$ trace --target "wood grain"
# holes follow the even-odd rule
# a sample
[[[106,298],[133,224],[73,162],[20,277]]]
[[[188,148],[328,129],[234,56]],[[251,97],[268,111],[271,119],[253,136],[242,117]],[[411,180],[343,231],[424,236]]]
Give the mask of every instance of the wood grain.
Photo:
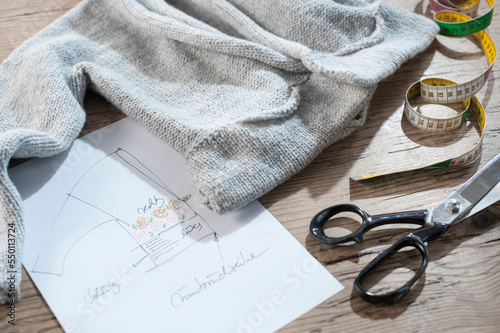
[[[344,285],[345,289],[279,331],[288,333],[297,332],[323,333],[330,332],[479,332],[497,332],[500,326],[500,204],[496,205],[452,227],[445,235],[429,244],[431,259],[425,274],[408,295],[400,303],[390,306],[372,305],[361,300],[352,290],[353,281],[362,268],[379,252],[409,230],[405,228],[384,228],[371,231],[362,245],[337,247],[318,244],[308,233],[309,222],[316,212],[332,204],[355,203],[372,214],[396,211],[433,208],[500,151],[499,137],[500,125],[500,99],[496,84],[500,72],[495,68],[478,96],[486,110],[487,120],[482,153],[479,161],[469,167],[422,170],[357,182],[348,177],[362,173],[389,171],[399,166],[416,166],[433,163],[449,156],[450,152],[459,154],[473,146],[480,136],[473,119],[463,129],[444,135],[429,134],[415,129],[402,118],[405,89],[422,77],[439,76],[461,82],[480,74],[488,66],[477,42],[470,38],[450,38],[438,36],[428,49],[402,65],[394,75],[380,83],[370,105],[366,124],[347,138],[329,147],[301,172],[260,199],[261,203],[286,227],[288,231]],[[26,0],[18,1],[0,0],[0,62],[25,40],[77,4],[79,0]],[[22,298],[16,304],[16,327],[7,324],[7,308],[0,306],[0,332],[62,332],[62,328],[24,270],[21,286]],[[123,118],[123,114],[97,94],[89,93],[85,101],[87,120],[83,135]],[[404,1],[386,0],[392,4],[422,15],[431,16],[427,1],[410,0]],[[500,45],[500,19],[496,13],[488,30],[496,45]],[[394,271],[380,281],[389,284],[402,279],[413,267]],[[480,12],[485,12],[486,2],[482,1]],[[412,254],[402,254],[410,259]]]

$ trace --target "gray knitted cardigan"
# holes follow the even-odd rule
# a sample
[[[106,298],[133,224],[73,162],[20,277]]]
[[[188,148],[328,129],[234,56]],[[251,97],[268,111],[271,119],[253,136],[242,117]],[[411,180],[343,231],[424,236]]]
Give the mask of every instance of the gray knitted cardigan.
[[[78,135],[85,121],[83,101],[87,88],[98,92],[131,118],[168,143],[184,156],[193,182],[199,190],[199,199],[210,208],[220,213],[238,208],[266,193],[302,169],[327,146],[349,134],[364,122],[368,105],[377,83],[394,72],[399,65],[428,46],[437,32],[437,26],[430,20],[384,3],[355,0],[85,0],[61,18],[24,43],[7,58],[0,68],[0,303],[19,295],[24,230],[21,198],[8,176],[8,163],[11,158],[45,157],[65,151]],[[10,227],[15,227],[16,260],[11,267],[8,257]],[[14,281],[15,293],[7,293],[13,286]]]

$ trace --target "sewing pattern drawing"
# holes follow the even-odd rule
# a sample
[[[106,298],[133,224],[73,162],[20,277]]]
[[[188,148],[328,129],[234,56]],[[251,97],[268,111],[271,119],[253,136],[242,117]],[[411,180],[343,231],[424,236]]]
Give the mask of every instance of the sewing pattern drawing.
[[[127,255],[131,269],[140,267],[145,273],[173,259],[199,242],[213,242],[218,249],[218,239],[215,231],[187,202],[191,195],[181,197],[175,194],[160,178],[133,155],[124,149],[119,148],[99,160],[83,173],[66,197],[50,228],[50,237],[29,272],[62,276],[72,249],[84,239],[101,232],[109,233],[110,238],[119,237],[121,243],[126,243],[131,253]],[[222,255],[219,250],[220,260],[223,265]]]

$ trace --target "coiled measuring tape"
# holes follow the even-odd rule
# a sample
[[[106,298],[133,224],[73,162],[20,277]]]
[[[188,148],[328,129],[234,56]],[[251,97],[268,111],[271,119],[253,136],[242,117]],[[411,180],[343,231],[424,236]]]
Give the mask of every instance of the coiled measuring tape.
[[[486,0],[490,8],[487,13],[477,18],[470,18],[477,15],[480,0],[470,0],[464,1],[459,5],[455,5],[448,0],[429,0],[430,7],[436,12],[434,19],[441,29],[440,34],[453,37],[462,37],[470,35],[474,36],[480,44],[486,56],[488,63],[488,68],[480,76],[466,83],[457,83],[447,79],[429,78],[421,80],[410,86],[406,93],[405,103],[403,113],[410,123],[421,130],[433,132],[441,132],[450,131],[458,128],[465,122],[470,110],[476,118],[481,128],[480,138],[472,149],[458,156],[427,166],[422,167],[417,169],[447,166],[465,165],[474,162],[480,154],[485,126],[485,112],[483,107],[475,96],[484,85],[491,71],[497,55],[496,48],[491,38],[484,29],[491,23],[495,0]],[[463,102],[464,110],[455,116],[447,118],[437,118],[426,116],[411,106],[410,100],[419,96],[426,102],[443,104],[448,103]],[[384,173],[362,175],[354,178],[359,180],[372,178],[385,175],[414,170],[416,169],[407,169]]]

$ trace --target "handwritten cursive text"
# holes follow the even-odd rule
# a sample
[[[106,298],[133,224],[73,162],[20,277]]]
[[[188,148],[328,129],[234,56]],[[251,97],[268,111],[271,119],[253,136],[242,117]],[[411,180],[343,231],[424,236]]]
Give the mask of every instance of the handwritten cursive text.
[[[147,204],[141,207],[137,208],[137,212],[140,214],[144,214],[149,210],[163,206],[165,204],[165,200],[162,198],[158,198],[155,196],[152,197],[154,198],[149,198]]]
[[[170,296],[171,305],[176,308],[180,307],[184,303],[203,292],[205,290],[238,272],[245,266],[252,262],[264,254],[269,248],[268,248],[257,254],[251,252],[246,255],[240,252],[236,260],[231,264],[222,266],[221,270],[208,275],[202,280],[194,277],[195,287],[190,290],[185,290],[187,286],[184,286]]]
[[[109,293],[116,294],[118,294],[121,290],[121,286],[115,282],[111,282],[109,281],[104,284],[100,286],[96,287],[92,290],[90,287],[87,291],[87,295],[83,296],[84,301],[90,304],[94,303],[96,301],[101,297]]]

